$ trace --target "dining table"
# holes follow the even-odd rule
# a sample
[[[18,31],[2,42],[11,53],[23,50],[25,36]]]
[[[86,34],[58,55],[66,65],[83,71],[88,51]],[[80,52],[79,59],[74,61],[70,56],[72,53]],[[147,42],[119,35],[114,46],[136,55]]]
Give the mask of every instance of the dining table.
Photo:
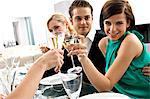
[[[38,98],[41,99],[70,99],[67,95],[67,93],[66,93],[62,83],[58,80],[60,79],[57,79],[59,75],[60,74],[56,75],[58,74],[51,76],[50,76],[46,78],[43,78],[40,82],[38,91],[39,90],[43,90],[41,96],[42,94],[42,98]],[[130,99],[129,97],[120,93],[116,93],[112,91],[106,92],[99,92],[94,88],[92,84],[87,83],[83,81],[82,82],[82,86],[80,94],[79,99],[93,99],[91,98],[98,99],[108,99],[112,98],[117,99]],[[56,81],[51,81],[54,79],[56,79]]]
[[[33,62],[43,54],[40,48],[40,46],[36,45],[18,45],[16,46],[5,48],[1,51],[0,58],[2,57],[6,59],[12,57],[20,57],[20,65],[18,66],[24,66],[24,64],[26,64],[30,62],[30,63]]]
[[[50,83],[51,79],[50,81],[51,75],[50,77],[41,79],[40,84],[39,82],[39,86],[33,97],[33,99],[69,99],[69,98],[66,93],[62,83],[61,84],[58,80],[56,83]],[[131,99],[127,96],[119,93],[111,92],[113,91],[105,92],[100,92],[96,91],[96,90],[93,86],[92,84],[87,83],[83,81],[82,84],[82,86],[79,98],[77,99],[93,99],[91,98],[98,99],[113,99],[111,98],[118,99]],[[23,67],[19,67],[16,74],[15,82],[17,82],[14,84],[18,85],[25,76],[27,72],[28,71],[30,66],[25,66]],[[0,84],[0,92],[4,91],[5,90],[1,90],[5,87],[8,87],[6,86],[2,86],[4,85]],[[45,81],[47,80],[48,82]]]
[[[108,92],[102,92],[100,93],[89,94],[78,98],[79,99],[90,99],[94,98],[95,99],[132,99],[126,95],[120,93]]]
[[[79,98],[76,99],[93,99],[91,98],[98,99],[132,99],[126,95],[120,93],[116,93],[111,91],[107,92],[97,92],[96,90],[93,94],[93,90],[90,88],[93,88],[93,86],[83,82],[81,92]],[[37,99],[70,99],[67,95],[63,87],[63,85],[59,84],[61,85],[56,85],[45,90],[43,94],[42,93],[42,98],[34,98]],[[83,88],[84,87],[86,88]]]
[[[39,90],[42,89],[46,88],[42,94],[44,97],[47,97],[47,99],[68,99],[70,98],[66,95],[68,94],[66,93],[64,88],[62,84],[52,85],[44,85],[40,84],[39,86]],[[80,94],[80,97],[83,96],[90,94],[97,93],[97,92],[94,87],[90,84],[85,82],[82,82],[82,86]]]

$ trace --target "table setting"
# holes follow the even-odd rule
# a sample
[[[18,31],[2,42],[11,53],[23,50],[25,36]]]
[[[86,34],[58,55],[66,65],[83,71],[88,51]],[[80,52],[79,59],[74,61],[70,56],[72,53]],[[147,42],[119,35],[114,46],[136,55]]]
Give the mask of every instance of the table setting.
[[[131,99],[131,98],[123,94],[111,92],[103,92],[99,93],[96,93],[83,96],[77,99],[93,99],[91,98],[98,99]]]

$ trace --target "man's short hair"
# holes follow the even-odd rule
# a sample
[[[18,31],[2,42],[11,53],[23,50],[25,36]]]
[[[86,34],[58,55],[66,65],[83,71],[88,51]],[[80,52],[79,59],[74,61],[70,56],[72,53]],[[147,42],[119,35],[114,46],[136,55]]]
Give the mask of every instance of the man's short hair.
[[[71,19],[73,15],[73,13],[72,13],[75,8],[82,7],[89,7],[91,10],[91,14],[93,17],[93,9],[89,2],[85,0],[74,0],[70,7],[69,8],[69,14]]]

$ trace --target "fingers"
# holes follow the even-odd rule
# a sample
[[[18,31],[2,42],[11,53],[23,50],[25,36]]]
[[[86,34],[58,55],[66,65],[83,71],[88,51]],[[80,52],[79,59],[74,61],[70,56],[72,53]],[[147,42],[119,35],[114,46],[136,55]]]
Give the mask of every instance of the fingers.
[[[82,35],[77,35],[76,37],[80,39],[80,43],[84,43],[84,40],[86,38]]]
[[[63,55],[64,53],[64,51],[60,49],[57,49],[60,54]]]
[[[63,50],[57,49],[52,49],[54,50],[49,50],[48,52],[43,55],[43,60],[42,58],[43,62],[41,63],[44,63],[46,67],[47,71],[48,70],[54,67],[56,68],[56,71],[60,70],[61,66],[62,66],[64,57],[63,54],[64,53]]]
[[[145,71],[144,75],[146,76],[150,76],[150,73],[146,73]]]
[[[51,50],[47,47],[42,47],[44,46],[40,47],[40,48],[43,54],[44,53],[45,53],[49,50]]]
[[[83,44],[78,43],[76,44],[72,44],[68,45],[67,49],[70,51],[81,49],[86,49],[86,46]]]
[[[69,49],[70,53],[69,51],[68,56],[72,55],[85,54],[86,55],[87,54],[87,50],[84,44],[71,44],[69,45]]]
[[[149,76],[150,76],[150,66],[145,66],[147,67],[144,67],[142,71],[144,75]]]
[[[56,61],[56,66],[54,70],[56,71],[54,72],[59,72],[64,62],[63,60],[64,58],[62,54],[58,54],[58,57]]]
[[[55,72],[59,72],[64,62],[62,59],[58,59],[56,65],[57,63],[57,65],[54,70]]]
[[[68,54],[68,56],[73,55],[81,55],[82,57],[82,54],[87,55],[87,50],[83,49],[84,50],[80,49],[77,49],[79,50],[70,51]]]

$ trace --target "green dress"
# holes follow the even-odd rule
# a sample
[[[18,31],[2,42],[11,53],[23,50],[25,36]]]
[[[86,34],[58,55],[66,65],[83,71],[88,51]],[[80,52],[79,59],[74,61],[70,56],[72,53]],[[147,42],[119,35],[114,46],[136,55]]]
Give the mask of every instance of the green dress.
[[[148,98],[150,99],[150,77],[146,76],[143,75],[142,69],[144,66],[148,66],[148,63],[150,63],[150,53],[148,52],[146,47],[142,41],[143,37],[140,33],[134,30],[130,31],[128,31],[118,40],[114,41],[109,39],[108,41],[108,45],[106,49],[106,66],[105,71],[107,72],[109,68],[114,61],[117,55],[117,52],[121,44],[121,43],[124,39],[129,33],[134,33],[139,39],[143,45],[143,51],[141,55],[137,58],[133,59],[133,60],[130,64],[130,65],[125,73],[115,86],[115,87],[119,92],[129,96],[129,97],[134,98],[142,98],[146,99]]]

